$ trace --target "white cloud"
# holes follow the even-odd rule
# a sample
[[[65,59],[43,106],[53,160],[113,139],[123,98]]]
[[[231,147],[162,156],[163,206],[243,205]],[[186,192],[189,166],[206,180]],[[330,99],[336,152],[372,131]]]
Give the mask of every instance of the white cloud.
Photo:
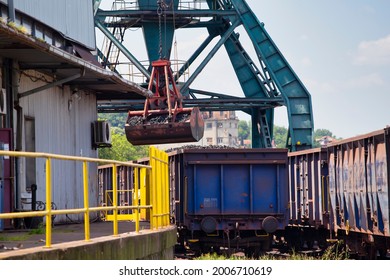
[[[337,86],[333,84],[328,82],[324,82],[310,79],[306,79],[304,83],[311,94],[320,95],[325,95],[337,93]]]
[[[370,74],[353,79],[347,80],[345,83],[345,88],[351,89],[360,88],[367,88],[377,86],[381,86],[385,84],[385,83],[380,74],[376,73],[371,73],[373,74]]]
[[[353,55],[353,62],[358,65],[386,65],[390,64],[390,35],[386,36],[388,37],[381,38],[377,40],[371,41],[362,41],[358,46],[357,51]]]
[[[367,4],[368,5],[364,5],[361,7],[362,11],[370,15],[374,15],[376,12],[375,8]]]
[[[300,40],[305,41],[309,40],[309,36],[306,34],[302,34],[299,38]]]
[[[301,64],[306,67],[308,67],[312,65],[312,62],[310,58],[309,57],[305,57],[301,59]]]
[[[313,94],[318,96],[322,95],[347,94],[361,94],[367,91],[367,89],[372,89],[385,86],[386,82],[380,74],[376,73],[373,73],[348,79],[341,82],[339,81],[333,81],[327,82],[309,79],[305,80],[305,84],[309,91]]]
[[[180,59],[188,59],[189,56],[193,54],[196,49],[203,43],[207,35],[197,33],[193,34],[190,33],[192,32],[184,33],[182,32],[177,34],[176,38],[173,39],[177,41],[177,50],[179,58]],[[214,46],[213,42],[209,45]]]

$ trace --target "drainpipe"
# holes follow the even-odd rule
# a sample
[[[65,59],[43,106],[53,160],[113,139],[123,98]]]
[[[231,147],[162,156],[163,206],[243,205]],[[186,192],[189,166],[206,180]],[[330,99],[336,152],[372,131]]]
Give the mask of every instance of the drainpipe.
[[[15,22],[16,18],[15,11],[14,0],[8,0],[8,15],[9,21],[14,22]]]
[[[32,184],[31,187],[32,199],[31,201],[32,205],[31,209],[32,211],[36,211],[37,210],[36,207],[37,198],[36,200],[37,185],[36,184]]]
[[[24,118],[23,113],[23,109],[20,105],[18,95],[19,79],[18,64],[11,60],[9,66],[10,71],[11,91],[12,101],[14,105],[14,109],[16,110],[16,129],[14,126],[14,115],[10,115],[12,118],[12,122],[10,127],[12,127],[15,135],[14,144],[14,151],[22,151],[23,127],[23,120]],[[15,184],[14,193],[14,197],[15,209],[20,209],[20,191],[19,193],[20,187],[20,168],[21,160],[19,157],[15,157],[14,173],[13,175]]]
[[[22,140],[23,112],[23,108],[18,104],[14,106],[14,107],[16,111],[16,117],[17,121],[16,128],[15,151],[22,151]],[[15,181],[15,207],[16,209],[20,209],[20,198],[19,200],[20,192],[19,194],[20,181],[19,172],[21,161],[19,157],[15,157],[15,172],[14,170],[15,177],[14,175]]]

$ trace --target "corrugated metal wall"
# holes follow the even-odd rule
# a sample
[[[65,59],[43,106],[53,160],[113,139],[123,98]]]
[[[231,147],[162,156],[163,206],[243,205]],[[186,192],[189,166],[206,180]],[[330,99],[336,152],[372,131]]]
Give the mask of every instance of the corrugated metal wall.
[[[93,5],[92,0],[14,0],[14,4],[15,8],[37,19],[63,34],[66,37],[76,41],[94,50],[96,45],[93,15]],[[7,4],[8,0],[0,0],[0,2]]]
[[[35,118],[35,134],[36,152],[43,152],[75,156],[97,157],[97,151],[91,148],[91,123],[97,119],[96,95],[78,91],[79,98],[73,95],[68,87],[55,87],[20,99],[24,117]],[[83,192],[82,163],[78,162],[53,160],[52,165],[52,199],[59,209],[76,208],[83,208]],[[36,164],[36,178],[38,189],[37,200],[45,201],[45,159],[37,159]],[[97,180],[97,164],[89,164],[89,188],[90,206],[97,206],[98,201]],[[45,84],[41,81],[34,81],[27,76],[21,75],[19,91],[23,92]],[[20,180],[20,193],[25,192],[25,171],[21,165],[19,172]],[[27,71],[28,75],[36,75],[34,71]],[[55,221],[61,221],[67,217],[58,217]]]

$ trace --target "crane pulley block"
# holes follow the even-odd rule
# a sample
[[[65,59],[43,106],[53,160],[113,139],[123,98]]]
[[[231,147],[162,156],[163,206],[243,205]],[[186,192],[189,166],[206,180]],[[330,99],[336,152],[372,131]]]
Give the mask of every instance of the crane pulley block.
[[[148,87],[154,96],[146,98],[143,111],[129,111],[127,120],[125,126],[125,132],[128,141],[134,145],[161,144],[187,142],[197,142],[203,137],[204,129],[204,122],[201,113],[197,107],[189,108],[183,108],[182,100],[182,96],[176,85],[171,69],[169,60],[163,59],[152,62],[152,71]]]

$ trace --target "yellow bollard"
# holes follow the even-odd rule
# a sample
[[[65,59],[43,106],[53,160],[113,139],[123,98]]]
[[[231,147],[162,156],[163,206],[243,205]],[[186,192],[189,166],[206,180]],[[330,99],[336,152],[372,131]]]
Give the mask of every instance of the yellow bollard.
[[[112,177],[113,196],[113,208],[114,206],[113,213],[113,235],[116,236],[118,235],[118,225],[117,210],[118,212],[117,205],[118,207],[117,200],[117,165],[115,164],[113,164]]]
[[[51,187],[51,161],[50,157],[47,157],[46,160],[46,212],[47,210],[46,219],[46,248],[50,248],[51,246],[52,233],[51,230],[52,225],[51,214]]]
[[[88,164],[85,160],[83,163],[83,181],[84,201],[84,206],[85,210],[84,215],[84,219],[85,237],[85,241],[89,241],[90,239],[90,230],[89,211],[89,203],[88,184]]]

